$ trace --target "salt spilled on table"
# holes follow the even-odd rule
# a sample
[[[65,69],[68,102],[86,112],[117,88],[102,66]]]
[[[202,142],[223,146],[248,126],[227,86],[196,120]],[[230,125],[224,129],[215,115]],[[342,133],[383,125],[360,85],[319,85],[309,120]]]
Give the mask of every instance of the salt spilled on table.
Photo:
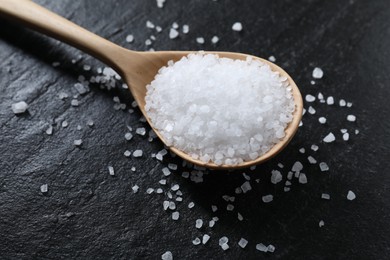
[[[12,104],[12,110],[14,114],[20,114],[26,112],[27,108],[28,108],[28,104],[26,103],[27,102],[22,101]]]
[[[285,128],[293,118],[292,114],[295,109],[292,93],[287,78],[281,76],[266,64],[249,58],[245,61],[220,58],[216,55],[206,54],[200,52],[184,57],[176,63],[169,62],[167,67],[161,69],[147,89],[145,109],[153,126],[160,132],[167,145],[175,147],[194,158],[206,163],[211,161],[217,164],[235,165],[247,161],[254,160],[268,151],[285,136]]]

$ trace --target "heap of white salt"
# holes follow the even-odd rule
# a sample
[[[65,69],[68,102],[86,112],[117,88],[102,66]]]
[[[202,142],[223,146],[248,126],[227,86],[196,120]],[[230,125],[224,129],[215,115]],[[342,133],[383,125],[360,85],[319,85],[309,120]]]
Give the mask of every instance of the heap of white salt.
[[[167,67],[161,68],[155,78],[147,88],[146,103],[145,108],[153,126],[161,133],[167,145],[175,147],[188,154],[193,158],[206,162],[212,161],[218,165],[224,164],[233,165],[257,158],[268,151],[285,136],[285,128],[292,119],[292,114],[295,109],[292,93],[287,78],[280,76],[278,72],[274,72],[267,64],[249,58],[245,61],[220,58],[216,55],[200,53],[188,55],[175,63],[171,61]]]

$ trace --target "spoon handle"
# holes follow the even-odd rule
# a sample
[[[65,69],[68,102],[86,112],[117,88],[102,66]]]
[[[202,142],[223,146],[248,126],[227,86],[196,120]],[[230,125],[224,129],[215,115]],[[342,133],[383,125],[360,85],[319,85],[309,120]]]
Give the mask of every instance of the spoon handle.
[[[29,0],[0,0],[0,15],[20,23],[35,30],[39,31],[52,37],[69,44],[97,58],[118,71],[122,73],[121,64],[124,64],[124,58],[129,51],[81,27]]]

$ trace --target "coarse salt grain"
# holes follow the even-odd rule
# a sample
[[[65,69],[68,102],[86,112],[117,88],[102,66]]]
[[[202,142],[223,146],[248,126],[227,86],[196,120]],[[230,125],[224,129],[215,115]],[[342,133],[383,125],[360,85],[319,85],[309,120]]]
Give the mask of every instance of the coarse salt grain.
[[[197,37],[196,40],[196,42],[200,44],[204,44],[205,41],[203,37]]]
[[[315,96],[309,94],[305,96],[305,100],[308,102],[314,102],[316,98],[315,97]]]
[[[21,114],[25,112],[28,108],[28,104],[24,101],[22,101],[12,104],[12,110],[14,114]]]
[[[136,157],[137,158],[142,156],[143,155],[143,151],[141,150],[135,150],[133,153],[133,157]]]
[[[314,69],[312,73],[312,77],[316,79],[321,79],[323,77],[323,73],[324,74],[322,69],[317,67],[315,68]]]
[[[329,166],[324,162],[321,162],[319,165],[321,171],[328,171],[329,170]]]
[[[195,226],[198,230],[199,229],[203,226],[203,220],[201,219],[197,219],[196,222]]]
[[[304,173],[300,173],[299,176],[299,183],[304,184],[308,183],[307,182],[307,177]]]
[[[351,201],[355,199],[356,197],[355,193],[353,191],[349,190],[347,195],[347,199]]]
[[[137,185],[135,185],[132,187],[133,193],[137,193],[139,189],[139,186]]]
[[[276,170],[272,170],[271,179],[271,183],[275,184],[279,183],[282,179],[282,175],[281,175],[280,171]]]
[[[245,248],[247,246],[248,242],[246,239],[242,238],[241,238],[238,243],[238,244],[241,248]]]
[[[109,173],[111,176],[115,175],[115,172],[113,167],[112,166],[108,166],[108,169]]]
[[[169,34],[169,38],[172,39],[174,39],[178,37],[179,36],[179,32],[175,29],[174,28],[170,28]]]
[[[219,39],[219,37],[217,36],[213,36],[211,40],[212,43],[214,44],[218,43]]]
[[[44,184],[40,186],[40,191],[43,193],[47,193],[48,191],[48,184]]]
[[[268,195],[262,196],[262,200],[264,203],[268,203],[272,201],[273,199],[273,195],[269,194],[271,195]]]
[[[208,234],[204,234],[202,238],[202,244],[205,244],[209,241],[210,237]]]
[[[347,120],[351,122],[355,122],[356,120],[356,116],[352,115],[348,115],[347,118]]]
[[[243,28],[242,24],[239,22],[235,22],[232,26],[232,30],[235,31],[241,31]]]
[[[177,212],[173,212],[172,215],[172,219],[174,220],[178,220],[179,218],[179,212],[175,211]]]
[[[250,181],[248,181],[244,182],[241,186],[241,190],[244,192],[242,193],[245,193],[251,190],[252,188],[249,182]]]
[[[130,34],[131,35],[127,35],[125,40],[127,41],[125,42],[132,43],[134,40],[134,36]]]
[[[335,141],[335,137],[333,133],[331,132],[326,136],[324,137],[323,141],[326,143],[330,143],[334,141]]]
[[[207,162],[211,161],[219,165],[224,164],[234,165],[257,158],[266,152],[285,135],[284,130],[287,125],[292,119],[292,113],[295,108],[290,86],[287,79],[281,77],[266,64],[253,60],[240,61],[223,58],[214,55],[198,53],[184,57],[179,61],[161,69],[153,82],[147,86],[147,92],[145,109],[154,127],[159,130],[168,145],[172,145],[194,158]],[[229,103],[237,105],[225,107]],[[252,82],[257,82],[254,88]],[[177,84],[170,84],[173,80]]]
[[[327,98],[326,103],[329,105],[333,105],[334,103],[334,98],[331,96]]]
[[[165,253],[161,255],[161,259],[164,260],[173,260],[173,256],[171,252],[170,251],[166,251]]]
[[[322,193],[321,196],[322,199],[326,200],[330,200],[330,195],[326,193]]]
[[[317,120],[322,124],[325,124],[326,122],[326,118],[325,117],[321,117]]]

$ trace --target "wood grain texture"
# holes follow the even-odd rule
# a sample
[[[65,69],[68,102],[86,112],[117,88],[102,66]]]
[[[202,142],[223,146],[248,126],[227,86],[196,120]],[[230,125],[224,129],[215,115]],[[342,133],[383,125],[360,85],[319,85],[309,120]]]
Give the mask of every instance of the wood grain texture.
[[[251,177],[252,190],[244,195],[236,195],[235,210],[228,213],[222,195],[235,195],[233,191],[245,181],[241,174],[211,173],[204,177],[205,183],[197,184],[181,177],[182,169],[168,177],[168,186],[178,183],[185,199],[182,203],[177,202],[181,216],[178,222],[171,221],[170,212],[163,212],[162,205],[165,195],[145,194],[147,187],[158,188],[158,182],[163,176],[161,170],[170,162],[181,164],[180,158],[169,158],[161,164],[149,155],[164,148],[160,142],[148,142],[147,138],[136,135],[129,143],[123,138],[129,124],[134,129],[146,125],[140,121],[141,112],[114,111],[112,97],[117,96],[129,109],[133,99],[126,89],[117,88],[108,92],[96,86],[79,98],[80,107],[72,107],[69,100],[78,93],[73,86],[80,75],[93,76],[102,64],[86,55],[74,65],[71,61],[81,53],[66,45],[0,19],[0,143],[0,256],[7,259],[55,258],[138,259],[157,259],[169,249],[176,259],[240,259],[244,258],[331,259],[388,259],[390,255],[389,189],[390,113],[388,104],[390,77],[390,5],[387,0],[323,1],[312,0],[260,1],[209,1],[195,0],[186,2],[167,0],[164,9],[158,9],[153,0],[115,1],[38,1],[36,2],[122,46],[136,50],[148,50],[144,42],[153,33],[157,38],[152,47],[158,50],[190,50],[199,49],[248,53],[261,57],[275,56],[278,64],[292,76],[304,95],[321,93],[336,99],[336,105],[305,104],[306,109],[311,105],[317,110],[315,115],[305,114],[303,125],[290,145],[279,155],[254,171],[246,170]],[[281,161],[285,166],[282,170],[285,181],[287,172],[296,160],[304,162],[304,170],[310,183],[300,186],[295,179],[290,192],[283,193],[283,183],[269,184],[270,173]],[[190,25],[190,33],[174,40],[168,38],[169,27],[175,22]],[[11,104],[24,99],[30,106],[27,114],[16,116],[12,113]],[[215,215],[220,218],[214,228],[195,229],[195,220],[202,217],[205,222]],[[328,163],[330,171],[325,173],[307,162],[307,155]],[[314,85],[309,84],[314,66],[322,67],[326,75]],[[276,245],[275,253],[268,255],[255,250],[255,244],[260,243]],[[211,238],[206,246],[193,246],[191,241],[205,233],[210,234]],[[127,150],[143,149],[145,155],[141,158],[125,158],[122,153]],[[163,27],[160,35],[144,26],[147,19]],[[228,236],[230,248],[226,253],[218,246],[218,238]],[[336,135],[336,142],[324,145],[320,140],[331,131]],[[244,29],[241,33],[231,32],[231,25],[237,21],[243,22]],[[341,141],[340,128],[347,128],[351,135],[349,142]],[[337,103],[340,98],[353,102],[352,108],[340,108]],[[274,202],[262,204],[261,195],[274,194]],[[243,251],[236,244],[242,236],[250,242]],[[353,190],[358,197],[353,201],[346,201],[347,190]],[[49,185],[48,195],[42,195],[38,189],[44,182]],[[134,44],[125,43],[125,36],[130,33],[135,35]],[[62,90],[71,96],[62,102],[57,95]],[[210,43],[212,35],[218,35],[221,40],[216,46]],[[357,121],[353,123],[345,120],[348,114],[357,115]],[[109,176],[107,165],[115,166],[116,176]],[[74,147],[73,140],[83,138],[82,148]],[[196,44],[195,37],[205,36],[205,45]],[[317,122],[318,116],[327,116],[325,127]],[[331,201],[320,200],[321,193],[330,193]],[[44,133],[52,124],[55,132],[50,137]],[[90,64],[94,70],[88,72],[83,70],[83,64]],[[91,128],[86,126],[87,119],[94,119],[95,125]],[[140,185],[140,191],[134,195],[130,187]],[[317,153],[310,150],[311,143],[319,145]],[[237,211],[244,215],[244,222],[237,221]],[[186,207],[191,200],[197,205],[191,210]],[[60,127],[64,119],[70,123],[67,128]],[[215,214],[211,210],[211,205],[217,205],[219,209]],[[54,68],[51,64],[58,60],[62,65]],[[318,222],[322,219],[326,225],[319,229]],[[301,147],[307,148],[305,155],[298,152]],[[82,125],[82,130],[75,129],[78,124]],[[355,129],[361,132],[357,135],[352,134]]]

